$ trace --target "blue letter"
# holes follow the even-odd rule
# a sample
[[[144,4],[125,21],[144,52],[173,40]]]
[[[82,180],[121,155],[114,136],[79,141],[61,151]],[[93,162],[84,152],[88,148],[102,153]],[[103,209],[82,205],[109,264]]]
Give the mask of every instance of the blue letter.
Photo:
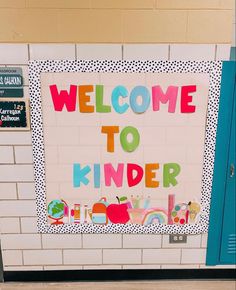
[[[137,86],[131,91],[130,98],[130,105],[132,109],[135,113],[141,113],[145,112],[148,108],[150,103],[150,94],[147,88],[143,86]],[[140,96],[142,97],[142,103],[140,106],[137,102],[137,97]]]
[[[73,186],[76,187],[80,187],[80,185],[81,181],[84,185],[87,185],[89,182],[88,178],[86,176],[91,170],[90,166],[88,166],[88,165],[81,169],[80,164],[74,164],[73,167]]]
[[[114,88],[112,92],[112,105],[114,109],[117,113],[122,114],[128,110],[129,105],[126,103],[122,105],[119,104],[119,97],[126,98],[128,96],[128,92],[126,88],[123,86],[118,86]]]
[[[94,187],[96,188],[100,188],[100,164],[94,164]]]

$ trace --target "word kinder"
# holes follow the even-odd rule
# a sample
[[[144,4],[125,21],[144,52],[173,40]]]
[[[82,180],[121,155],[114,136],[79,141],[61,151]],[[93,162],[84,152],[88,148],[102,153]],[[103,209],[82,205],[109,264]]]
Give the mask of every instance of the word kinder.
[[[88,185],[91,179],[94,184],[95,188],[101,188],[101,173],[103,174],[105,182],[105,187],[110,187],[113,182],[116,187],[123,187],[123,180],[125,177],[125,169],[128,188],[129,187],[137,186],[144,178],[145,187],[152,188],[157,188],[160,184],[158,180],[157,174],[160,167],[160,163],[151,163],[145,164],[144,168],[138,164],[132,163],[128,163],[125,167],[125,163],[119,163],[115,169],[111,163],[99,164],[93,164],[93,172],[91,166],[87,165],[83,167],[78,162],[73,165],[73,187],[80,187],[82,183],[84,185]],[[163,187],[176,186],[178,183],[176,179],[180,172],[181,168],[179,164],[175,163],[165,163],[162,167],[162,173],[161,173],[163,181]],[[93,173],[93,178],[91,175],[91,171]]]

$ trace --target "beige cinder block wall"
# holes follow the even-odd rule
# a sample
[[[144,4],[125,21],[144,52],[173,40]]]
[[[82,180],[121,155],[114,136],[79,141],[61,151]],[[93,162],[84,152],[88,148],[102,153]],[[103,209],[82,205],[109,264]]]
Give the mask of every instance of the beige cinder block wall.
[[[0,0],[0,42],[43,42],[112,43],[220,43],[230,43],[232,36],[232,13],[234,4],[234,0],[122,0],[115,0],[111,1],[107,0]]]
[[[24,73],[24,95],[28,98],[28,59],[59,59],[104,58],[117,59],[140,58],[152,58],[164,60],[175,59],[188,59],[201,60],[228,59],[232,36],[232,19],[234,0],[94,0],[0,0],[0,66],[21,66]],[[31,132],[13,132],[0,132],[0,234],[4,267],[5,271],[20,270],[83,269],[118,269],[143,268],[147,269],[186,268],[204,268],[207,243],[207,235],[188,236],[187,244],[170,246],[167,235],[72,235],[43,235],[37,234],[34,183],[32,159]],[[50,43],[62,43],[56,45]]]

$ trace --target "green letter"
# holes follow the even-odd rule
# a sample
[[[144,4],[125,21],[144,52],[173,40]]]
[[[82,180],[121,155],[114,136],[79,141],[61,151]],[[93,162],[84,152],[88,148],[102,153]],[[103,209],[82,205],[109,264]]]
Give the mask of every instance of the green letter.
[[[170,185],[175,186],[178,184],[177,179],[176,181],[176,176],[179,174],[181,169],[179,164],[175,163],[167,163],[169,164],[164,164],[163,171],[163,183],[164,187],[170,187]]]
[[[138,130],[134,127],[128,126],[123,129],[120,134],[120,140],[123,150],[127,152],[132,152],[138,147],[140,139],[140,136]],[[127,139],[127,135],[130,134],[132,135],[132,140],[130,143]]]
[[[96,85],[96,112],[104,113],[108,113],[111,112],[111,106],[107,105],[104,105],[103,102],[103,85]]]

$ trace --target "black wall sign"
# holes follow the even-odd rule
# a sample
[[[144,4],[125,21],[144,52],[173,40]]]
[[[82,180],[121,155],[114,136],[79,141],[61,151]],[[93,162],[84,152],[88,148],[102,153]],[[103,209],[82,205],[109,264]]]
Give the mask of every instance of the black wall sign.
[[[28,113],[27,102],[25,101],[0,101],[0,129],[7,128],[23,128],[27,129],[29,125],[28,122]]]

